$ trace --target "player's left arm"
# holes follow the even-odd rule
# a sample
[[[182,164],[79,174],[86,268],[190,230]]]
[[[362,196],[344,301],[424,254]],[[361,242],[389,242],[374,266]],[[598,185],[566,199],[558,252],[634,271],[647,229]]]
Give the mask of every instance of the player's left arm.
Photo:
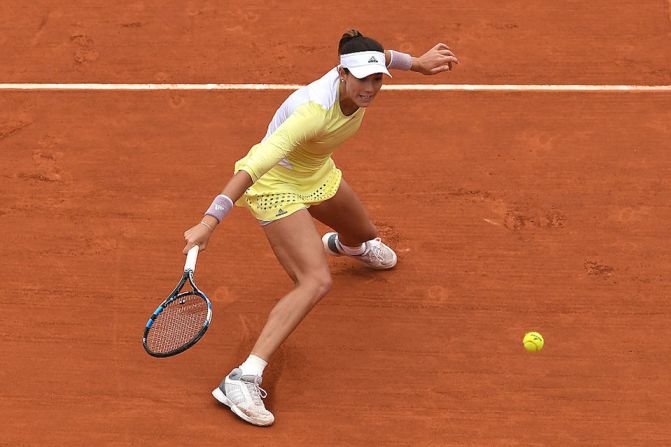
[[[385,61],[388,68],[413,71],[427,75],[434,75],[443,72],[452,70],[454,66],[459,63],[457,57],[447,45],[443,43],[439,43],[419,57],[415,57],[408,54],[399,52],[394,50],[385,50]]]

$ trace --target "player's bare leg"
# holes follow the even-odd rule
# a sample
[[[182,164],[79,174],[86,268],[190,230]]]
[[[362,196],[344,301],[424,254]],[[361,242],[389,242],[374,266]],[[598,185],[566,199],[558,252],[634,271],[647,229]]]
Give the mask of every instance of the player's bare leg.
[[[346,255],[351,256],[369,267],[380,270],[393,268],[396,264],[397,258],[393,250],[382,242],[375,227],[358,197],[343,178],[338,190],[334,197],[309,209],[311,215],[321,222],[335,230],[335,233],[328,233],[322,238],[325,251],[334,256]]]
[[[295,284],[293,289],[279,301],[272,310],[264,327],[253,349],[253,353],[263,358],[269,358],[313,307],[331,289],[331,277],[320,236],[309,213],[304,209],[292,215],[264,226],[266,235],[277,258]]]
[[[213,392],[215,398],[230,407],[233,412],[244,420],[256,425],[271,425],[274,421],[274,416],[265,407],[262,400],[266,394],[260,386],[262,382],[262,372],[271,356],[321,298],[331,289],[331,279],[322,244],[312,218],[307,211],[301,210],[289,216],[264,226],[264,230],[278,260],[295,283],[294,288],[280,300],[272,310],[249,358],[239,368],[235,368]]]
[[[337,192],[331,199],[309,208],[310,214],[316,219],[335,230],[338,234],[340,242],[344,245],[351,246],[357,246],[367,241],[378,237],[378,233],[365,208],[354,191],[343,178]]]

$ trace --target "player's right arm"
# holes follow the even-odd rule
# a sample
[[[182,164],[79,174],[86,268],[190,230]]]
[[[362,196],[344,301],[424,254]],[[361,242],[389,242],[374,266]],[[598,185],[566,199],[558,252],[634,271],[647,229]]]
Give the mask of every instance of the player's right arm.
[[[255,182],[287,156],[295,149],[304,143],[314,139],[323,133],[325,125],[325,117],[326,111],[320,104],[310,102],[301,105],[269,136],[263,142],[256,145],[250,150],[249,154],[236,165],[236,171],[245,170]]]
[[[222,192],[218,197],[225,196],[232,204],[242,197],[245,191],[274,166],[289,155],[296,147],[320,135],[324,128],[325,111],[319,104],[307,103],[298,108],[267,138],[261,143],[254,146],[250,152],[237,167],[234,175],[227,183]],[[185,255],[192,246],[198,245],[201,251],[205,249],[210,237],[221,220],[207,213],[200,222],[183,233],[186,244],[183,251]]]

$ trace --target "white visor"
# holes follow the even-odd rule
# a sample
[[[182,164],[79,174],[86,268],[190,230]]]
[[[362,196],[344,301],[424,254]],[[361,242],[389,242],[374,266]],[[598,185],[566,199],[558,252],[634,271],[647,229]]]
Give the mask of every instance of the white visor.
[[[383,52],[373,51],[365,51],[346,54],[340,56],[340,66],[349,70],[356,78],[361,79],[375,73],[381,73],[391,77],[391,75],[387,69],[385,63],[385,55]]]

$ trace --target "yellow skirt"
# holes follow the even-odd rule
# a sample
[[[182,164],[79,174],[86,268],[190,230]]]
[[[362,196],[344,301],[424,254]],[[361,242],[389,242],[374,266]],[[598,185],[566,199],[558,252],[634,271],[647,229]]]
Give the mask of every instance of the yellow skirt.
[[[342,176],[342,172],[337,167],[330,157],[323,166],[311,175],[300,174],[280,165],[274,167],[260,178],[235,204],[241,207],[247,207],[257,220],[264,224],[286,217],[298,211],[320,203],[333,197],[339,188]]]

